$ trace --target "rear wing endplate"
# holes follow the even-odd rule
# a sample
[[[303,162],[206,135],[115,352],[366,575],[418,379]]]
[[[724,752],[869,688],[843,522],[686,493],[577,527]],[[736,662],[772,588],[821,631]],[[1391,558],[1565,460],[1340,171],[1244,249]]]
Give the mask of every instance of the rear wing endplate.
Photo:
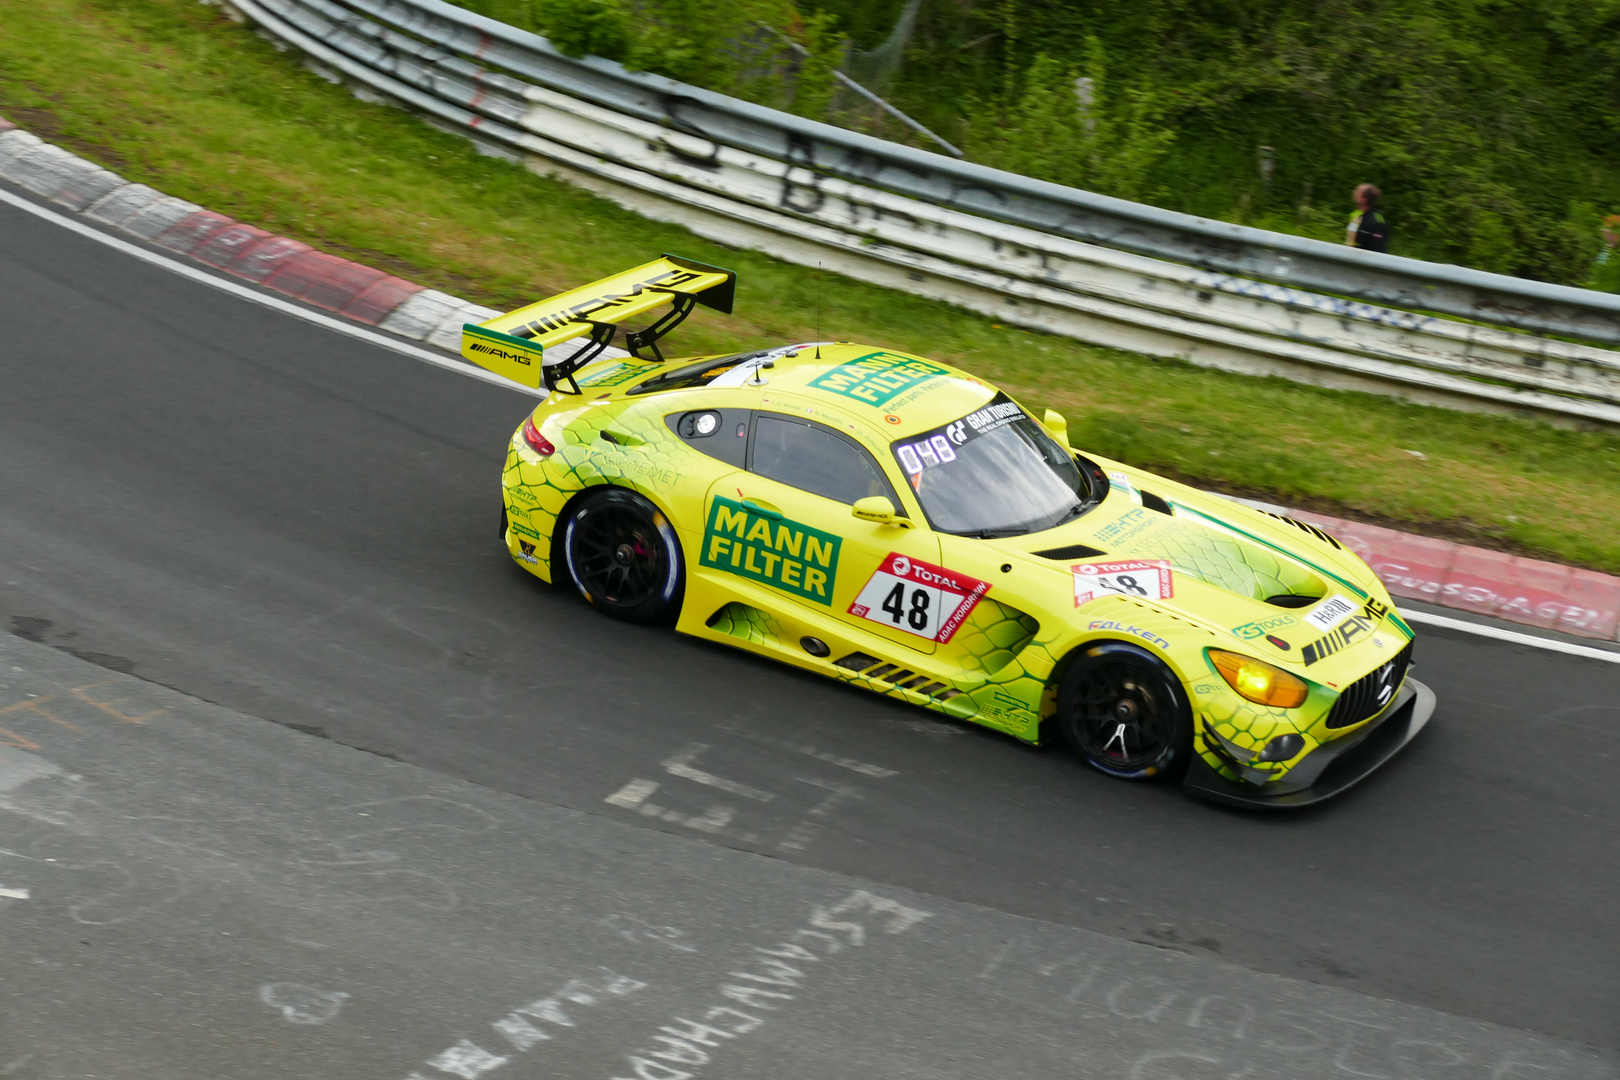
[[[581,391],[572,376],[611,344],[620,323],[667,304],[670,309],[644,329],[626,332],[626,346],[632,355],[643,358],[643,350],[650,350],[652,359],[664,360],[656,343],[682,322],[698,303],[729,315],[734,304],[736,276],[734,272],[665,254],[657,260],[524,307],[481,324],[463,324],[461,355],[471,362],[528,387],[555,390],[565,381],[573,394]],[[545,350],[588,334],[591,340],[568,357],[552,359]]]

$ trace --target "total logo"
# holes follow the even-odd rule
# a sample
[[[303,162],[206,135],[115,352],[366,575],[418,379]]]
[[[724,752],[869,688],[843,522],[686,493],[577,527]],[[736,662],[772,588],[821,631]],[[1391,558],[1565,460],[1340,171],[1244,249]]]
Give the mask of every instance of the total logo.
[[[897,577],[905,578],[924,583],[942,586],[949,589],[960,591],[966,588],[953,578],[944,574],[938,573],[912,563],[908,557],[896,554],[890,561],[890,572]]]

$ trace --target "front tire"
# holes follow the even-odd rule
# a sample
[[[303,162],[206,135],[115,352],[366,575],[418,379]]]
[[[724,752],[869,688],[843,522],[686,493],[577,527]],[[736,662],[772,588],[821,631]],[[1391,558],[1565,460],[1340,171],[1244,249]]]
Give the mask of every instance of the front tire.
[[[1153,780],[1176,775],[1185,769],[1192,752],[1192,719],[1187,697],[1178,679],[1159,659],[1140,647],[1121,642],[1101,642],[1083,647],[1067,666],[1060,683],[1057,698],[1059,727],[1065,739],[1091,766],[1111,776],[1134,780]]]
[[[671,622],[679,614],[684,588],[684,567],[679,543],[672,526],[660,510],[644,497],[622,488],[605,487],[582,498],[567,515],[562,534],[562,556],[575,586],[588,603],[614,618],[637,623]]]

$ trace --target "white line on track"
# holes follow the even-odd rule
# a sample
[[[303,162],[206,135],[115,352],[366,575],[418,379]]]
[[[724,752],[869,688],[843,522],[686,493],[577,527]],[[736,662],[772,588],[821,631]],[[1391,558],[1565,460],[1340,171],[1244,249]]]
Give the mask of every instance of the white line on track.
[[[267,294],[123,240],[0,189],[0,201],[202,285],[212,287],[276,311],[401,354],[442,369],[525,394],[540,396],[539,392],[522,387],[499,376],[374,331],[359,324],[311,310],[296,303]],[[1414,611],[1401,613],[1408,622],[1435,626],[1542,649],[1620,664],[1620,653],[1502,629],[1443,616]]]
[[[1402,610],[1399,615],[1408,622],[1459,631],[1566,654],[1620,664],[1620,651],[1611,651],[1537,636],[1425,612]]]
[[[375,331],[361,324],[308,309],[297,303],[255,290],[230,279],[148,250],[0,189],[0,201],[97,241],[138,259],[170,271],[195,282],[226,292],[248,301],[401,354],[442,369],[531,396],[541,396],[540,392],[515,384],[502,377]]]

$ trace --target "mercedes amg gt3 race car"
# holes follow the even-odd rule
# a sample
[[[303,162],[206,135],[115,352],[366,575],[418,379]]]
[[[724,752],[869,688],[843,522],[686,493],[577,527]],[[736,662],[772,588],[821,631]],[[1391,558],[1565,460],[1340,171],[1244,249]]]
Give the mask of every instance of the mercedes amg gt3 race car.
[[[518,565],[547,582],[567,582],[603,613],[732,645],[1037,744],[1058,734],[1098,771],[1126,779],[1177,777],[1203,796],[1250,807],[1300,807],[1340,793],[1391,758],[1426,724],[1435,696],[1410,676],[1413,633],[1370,568],[1326,534],[1304,523],[1249,508],[1068,446],[1065,419],[1050,410],[1038,418],[1005,393],[963,371],[919,356],[846,342],[818,342],[667,361],[657,343],[699,303],[729,313],[736,285],[732,272],[669,256],[463,330],[463,357],[547,395],[511,436],[503,477],[502,539]],[[622,322],[669,305],[649,327],[625,335],[630,355],[604,355]]]

